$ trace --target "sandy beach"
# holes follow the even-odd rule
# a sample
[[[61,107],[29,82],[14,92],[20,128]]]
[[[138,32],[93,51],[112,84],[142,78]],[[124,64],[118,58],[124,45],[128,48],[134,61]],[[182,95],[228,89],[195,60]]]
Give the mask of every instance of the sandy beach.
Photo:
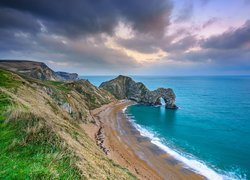
[[[87,133],[92,139],[96,141],[96,136],[101,127],[104,138],[101,146],[105,147],[105,150],[108,150],[108,157],[112,159],[117,163],[128,169],[133,173],[140,179],[190,179],[194,180],[199,179],[205,179],[200,175],[195,173],[188,169],[184,167],[184,165],[159,148],[155,145],[151,143],[149,139],[140,135],[139,131],[136,130],[128,120],[124,114],[122,110],[129,105],[130,105],[134,102],[126,100],[122,100],[120,101],[114,102],[96,109],[91,112],[93,116],[97,121],[97,125],[86,125],[83,127]]]

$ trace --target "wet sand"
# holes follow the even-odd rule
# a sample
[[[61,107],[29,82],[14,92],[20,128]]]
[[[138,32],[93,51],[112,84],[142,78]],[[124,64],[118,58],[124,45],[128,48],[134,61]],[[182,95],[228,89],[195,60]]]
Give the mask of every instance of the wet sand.
[[[133,103],[132,101],[122,100],[106,105],[105,105],[100,108],[96,109],[91,112],[93,116],[97,121],[97,125],[88,125],[84,126],[85,131],[88,133],[91,138],[95,139],[97,131],[101,128],[103,128],[104,138],[103,146],[109,150],[108,155],[113,160],[117,163],[128,169],[140,179],[191,179],[193,180],[204,179],[203,177],[184,167],[184,165],[159,148],[155,145],[151,143],[149,138],[144,137],[140,135],[139,131],[132,125],[124,114],[122,110],[129,105]]]

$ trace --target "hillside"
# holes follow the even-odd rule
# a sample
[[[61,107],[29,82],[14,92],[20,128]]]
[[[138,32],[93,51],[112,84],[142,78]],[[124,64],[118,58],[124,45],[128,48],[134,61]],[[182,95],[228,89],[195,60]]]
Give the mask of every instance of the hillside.
[[[114,96],[103,89],[99,89],[86,80],[82,80],[71,82],[67,82],[55,81],[56,77],[45,67],[38,69],[44,65],[35,63],[28,68],[36,69],[34,74],[32,71],[24,72],[25,75],[19,74],[21,70],[25,70],[26,65],[17,68],[18,70],[8,67],[9,70],[0,69],[0,142],[0,179],[6,178],[9,179],[71,179],[117,179],[134,179],[135,177],[126,169],[113,162],[98,148],[96,144],[85,132],[82,128],[81,124],[91,123],[96,124],[89,111],[115,100]],[[45,73],[48,77],[41,76],[37,77],[40,72]],[[42,80],[40,79],[49,79],[54,81]],[[12,72],[13,71],[18,71],[18,73]],[[30,74],[31,77],[25,76]],[[39,79],[31,78],[35,77]]]
[[[6,69],[11,71],[23,74],[27,76],[42,80],[62,81],[69,80],[77,80],[78,78],[78,74],[74,73],[60,72],[55,72],[46,65],[45,63],[32,61],[20,60],[0,60],[0,68]]]

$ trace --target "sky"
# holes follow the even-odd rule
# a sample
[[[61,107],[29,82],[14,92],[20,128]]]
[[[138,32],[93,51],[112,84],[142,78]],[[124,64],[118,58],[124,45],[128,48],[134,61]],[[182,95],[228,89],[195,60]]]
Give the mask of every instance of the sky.
[[[41,0],[0,0],[0,59],[9,59],[32,60],[44,62],[53,69],[71,72],[76,72],[81,75],[116,75],[120,74],[131,75],[250,75],[250,0],[130,0]]]

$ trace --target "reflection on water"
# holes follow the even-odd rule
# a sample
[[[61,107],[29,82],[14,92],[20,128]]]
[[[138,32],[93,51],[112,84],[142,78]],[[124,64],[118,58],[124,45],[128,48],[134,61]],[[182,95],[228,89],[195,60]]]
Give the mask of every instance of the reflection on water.
[[[159,115],[160,113],[160,120],[165,120],[166,108],[164,106],[160,106],[159,108],[160,112]]]
[[[157,107],[159,111],[159,117],[160,121],[164,123],[164,125],[170,127],[171,125],[172,127],[176,118],[176,111],[174,110],[166,109],[165,106],[161,106]]]

